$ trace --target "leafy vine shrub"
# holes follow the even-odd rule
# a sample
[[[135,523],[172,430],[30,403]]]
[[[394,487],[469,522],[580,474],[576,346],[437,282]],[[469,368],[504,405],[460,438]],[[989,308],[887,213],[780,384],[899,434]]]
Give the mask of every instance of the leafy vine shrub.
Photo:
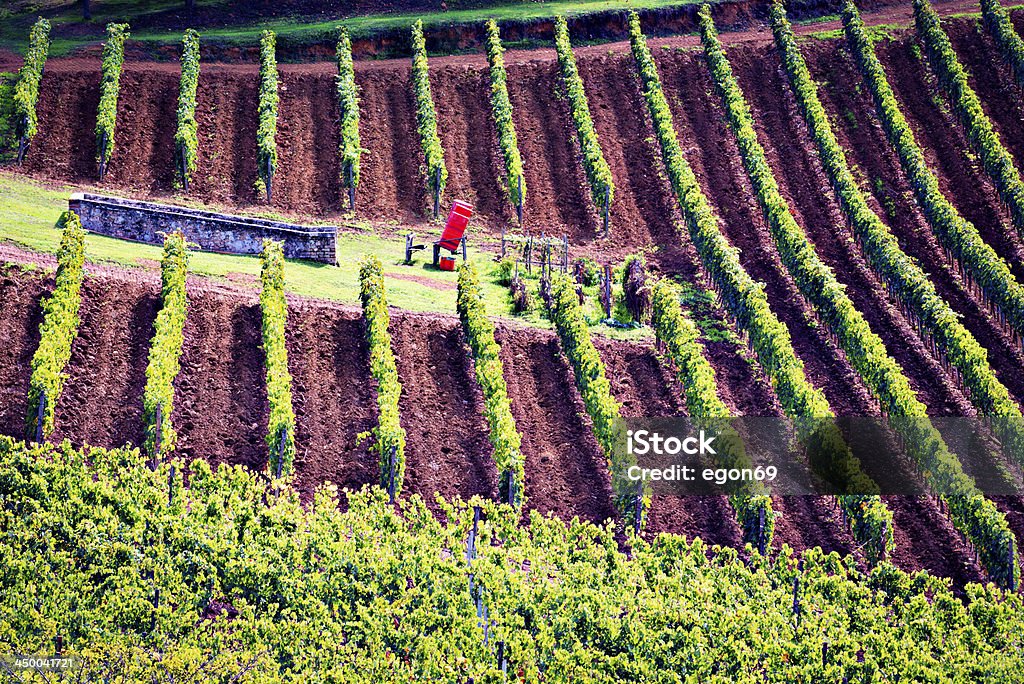
[[[611,170],[603,154],[591,115],[583,81],[579,74],[570,39],[566,17],[558,17],[555,21],[555,45],[571,114],[576,131],[584,167],[595,205],[603,208],[606,198],[610,205],[614,197],[614,184]]]
[[[645,259],[642,255],[630,255],[625,259],[622,269],[622,284],[625,306],[633,320],[644,325],[650,321],[652,305],[652,288]]]
[[[103,46],[100,97],[95,131],[97,142],[97,156],[102,176],[114,148],[114,139],[120,82],[124,59],[124,43],[129,35],[127,24],[110,23],[107,27],[107,39]]]
[[[377,383],[378,425],[376,429],[376,449],[379,457],[381,486],[387,489],[389,485],[391,450],[395,450],[395,497],[400,494],[404,478],[406,434],[400,423],[400,404],[401,388],[389,329],[390,317],[387,303],[382,264],[377,256],[366,256],[360,266],[360,291],[369,349],[371,373]]]
[[[993,426],[1005,446],[1019,460],[1024,460],[1024,417],[1007,389],[996,377],[987,360],[987,352],[961,323],[959,317],[937,293],[932,282],[917,263],[902,251],[897,240],[877,214],[872,210],[853,175],[818,96],[817,89],[799,49],[781,3],[774,2],[770,9],[773,31],[801,111],[817,146],[820,158],[841,206],[855,232],[869,263],[913,314],[951,364],[960,371],[973,403],[986,415],[996,417]]]
[[[40,18],[32,27],[29,37],[29,44],[22,67],[19,71],[18,78],[14,86],[13,105],[13,112],[15,119],[15,135],[21,142],[22,146],[26,146],[38,131],[38,124],[36,108],[41,80],[50,45],[49,36],[51,25],[46,19]]]
[[[673,363],[684,392],[688,412],[698,427],[719,432],[716,442],[716,467],[728,469],[754,468],[739,433],[729,424],[730,411],[718,394],[714,369],[706,358],[696,325],[682,311],[678,291],[666,281],[658,281],[652,286],[651,321],[658,339],[664,344],[666,355]],[[730,493],[730,501],[738,517],[744,540],[763,552],[771,546],[775,525],[775,517],[768,489],[760,482],[746,482],[741,490]]]
[[[929,63],[938,75],[938,80],[947,94],[972,146],[980,157],[984,168],[994,183],[1001,199],[1007,207],[1019,234],[1024,238],[1024,184],[1011,156],[1002,143],[999,136],[985,112],[977,95],[970,85],[967,74],[960,62],[947,35],[943,29],[939,18],[927,0],[914,0],[914,12],[917,31],[923,42]]]
[[[487,55],[490,67],[492,112],[498,134],[499,145],[505,162],[507,195],[514,205],[521,206],[524,202],[526,191],[525,177],[513,117],[513,110],[507,87],[507,74],[503,57],[504,49],[501,43],[499,27],[494,20],[488,20],[486,27],[486,39]]]
[[[261,255],[261,287],[260,302],[262,313],[262,335],[266,367],[266,384],[270,410],[266,440],[269,452],[269,462],[273,473],[289,474],[292,470],[295,450],[295,417],[292,401],[292,380],[288,367],[286,342],[287,308],[285,294],[284,259],[281,243],[265,238]]]
[[[341,119],[340,154],[341,162],[342,186],[353,190],[358,186],[360,175],[360,161],[362,152],[359,129],[359,106],[358,89],[355,81],[351,42],[347,29],[341,28],[336,52],[338,72],[337,81],[337,94]]]
[[[17,125],[15,121],[14,96],[15,87],[18,79],[18,75],[7,72],[0,72],[0,154],[14,147],[17,139],[16,134]]]
[[[1024,88],[1024,40],[1019,35],[1011,22],[1009,14],[998,0],[981,0],[981,6],[984,24],[995,40],[1003,58],[1011,67],[1018,86]]]
[[[437,130],[437,117],[432,96],[429,78],[429,71],[425,40],[421,21],[418,20],[412,27],[411,38],[413,55],[411,72],[416,100],[418,129],[421,145],[425,158],[425,168],[428,186],[434,195],[441,197],[447,181],[448,175],[444,159],[444,152]]]
[[[638,15],[633,11],[629,21],[631,47],[641,80],[641,87],[661,150],[668,179],[681,206],[692,242],[727,311],[741,330],[745,331],[761,366],[771,380],[784,411],[794,422],[798,438],[807,450],[810,465],[825,481],[837,483],[840,493],[877,491],[877,487],[865,474],[835,424],[835,417],[824,395],[807,380],[802,362],[796,356],[788,330],[771,309],[762,286],[754,281],[739,262],[738,252],[719,231],[717,219],[678,143],[670,109],[662,88],[654,60],[641,29]],[[865,546],[868,558],[882,558],[892,546],[891,512],[878,497],[850,495],[839,497],[851,520],[854,534]]]
[[[855,5],[849,0],[845,0],[841,13],[850,49],[871,92],[883,127],[911,183],[915,196],[940,244],[960,262],[968,276],[968,283],[975,282],[995,309],[1000,319],[1014,329],[1018,335],[1024,335],[1024,290],[1002,258],[982,239],[974,225],[962,217],[941,191],[938,180],[929,168],[912,130],[904,117]]]
[[[511,503],[518,508],[523,504],[525,490],[524,477],[524,459],[520,450],[521,436],[517,429],[512,413],[500,355],[500,348],[495,339],[494,325],[487,315],[480,288],[478,275],[472,265],[466,264],[459,269],[457,307],[469,345],[473,353],[476,376],[485,400],[484,413],[490,428],[490,438],[494,451],[493,457],[499,474],[499,492],[501,501],[509,502],[510,476],[513,493]]]
[[[637,499],[636,485],[627,480],[625,475],[630,466],[636,465],[636,459],[617,448],[620,413],[620,407],[612,395],[601,358],[590,337],[589,327],[579,303],[574,284],[568,277],[555,273],[553,279],[552,303],[550,314],[565,353],[573,369],[576,383],[593,424],[594,433],[606,457],[614,486],[613,497],[616,509],[629,525],[635,519]],[[650,504],[649,486],[645,481],[642,485],[641,515],[641,525],[645,522],[647,510]]]
[[[469,503],[445,501],[438,517],[417,496],[401,502],[397,511],[377,489],[343,493],[325,484],[305,506],[292,486],[271,484],[240,466],[213,468],[201,458],[191,462],[185,484],[180,461],[151,470],[137,450],[73,449],[70,445],[31,447],[0,436],[0,559],[5,589],[0,595],[5,647],[20,653],[45,653],[59,633],[82,681],[101,681],[114,670],[125,681],[203,680],[208,681],[302,681],[329,662],[334,681],[366,684],[388,681],[505,682],[493,642],[503,641],[511,680],[526,682],[673,682],[678,680],[786,684],[806,672],[805,681],[837,682],[896,681],[910,672],[926,673],[930,681],[1016,683],[1024,666],[1024,607],[1020,594],[970,583],[956,595],[947,580],[925,573],[908,574],[887,563],[867,573],[817,548],[744,559],[730,547],[712,554],[703,542],[669,534],[634,541],[624,552],[611,529],[529,512],[527,525],[518,510],[481,499],[475,559],[470,566],[461,557],[474,516]],[[492,620],[487,644],[467,590],[469,574],[481,589]],[[803,608],[795,629],[794,603]],[[25,596],[33,596],[33,610],[25,610]]]
[[[43,319],[41,324],[39,345],[32,359],[29,393],[28,433],[35,435],[41,395],[45,395],[42,419],[42,434],[44,438],[53,432],[55,409],[66,380],[65,368],[71,357],[72,345],[78,333],[80,321],[81,288],[84,276],[85,234],[78,216],[74,212],[65,211],[58,220],[57,227],[63,230],[57,257],[58,265],[54,291],[43,305]]]
[[[187,313],[186,281],[188,258],[187,242],[179,231],[165,236],[161,273],[162,284],[161,308],[156,317],[146,373],[147,380],[143,395],[143,414],[146,427],[145,450],[149,455],[166,454],[175,448],[176,436],[171,419],[174,397],[174,381],[179,372],[183,341],[183,331]],[[157,419],[158,406],[160,413],[159,425]]]
[[[259,86],[257,142],[257,160],[259,177],[256,183],[257,193],[266,193],[269,202],[272,198],[272,178],[276,170],[277,160],[276,138],[279,100],[278,83],[278,73],[276,59],[276,34],[269,30],[262,32],[260,49]]]
[[[188,29],[182,39],[181,73],[177,115],[177,124],[175,136],[175,162],[177,167],[176,186],[184,186],[186,190],[197,167],[198,130],[195,116],[197,91],[200,72],[200,35],[193,29]]]

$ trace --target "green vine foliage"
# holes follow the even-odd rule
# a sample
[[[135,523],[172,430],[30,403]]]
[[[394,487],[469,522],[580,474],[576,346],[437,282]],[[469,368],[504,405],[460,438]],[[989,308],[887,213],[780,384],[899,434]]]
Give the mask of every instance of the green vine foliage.
[[[465,264],[459,269],[457,307],[466,337],[473,354],[476,377],[484,397],[484,414],[490,429],[490,438],[494,451],[493,456],[499,476],[499,493],[501,502],[509,502],[509,476],[511,476],[514,495],[511,503],[520,509],[525,499],[524,460],[521,450],[521,437],[512,414],[499,347],[495,339],[494,325],[488,317],[483,300],[477,272],[471,264]]]
[[[395,497],[400,494],[404,479],[406,434],[400,422],[399,402],[402,388],[399,378],[389,330],[390,316],[387,303],[382,264],[378,257],[370,255],[364,258],[360,266],[360,291],[369,349],[371,373],[377,383],[378,424],[376,430],[376,449],[379,458],[381,487],[387,489],[389,484],[390,462],[392,449],[396,451],[395,484]]]
[[[614,487],[613,496],[615,507],[625,521],[634,521],[637,495],[636,487],[626,476],[627,469],[636,464],[636,459],[619,448],[619,430],[621,426],[620,406],[613,397],[601,358],[591,339],[588,324],[580,306],[574,284],[567,276],[555,274],[550,317],[556,328],[563,350],[573,369],[577,386],[593,425],[594,434],[606,456]],[[645,481],[642,486],[641,525],[646,522],[646,512],[650,505],[650,487]]]
[[[526,182],[513,117],[513,110],[507,87],[508,78],[503,57],[504,49],[501,43],[498,24],[493,20],[489,20],[486,25],[486,43],[488,60],[490,67],[492,112],[498,135],[499,145],[505,162],[506,176],[506,192],[513,205],[521,205],[525,202]]]
[[[1009,14],[998,0],[981,0],[981,6],[984,24],[995,40],[1004,59],[1011,66],[1018,87],[1024,88],[1024,40],[1019,35],[1011,22]]]
[[[257,160],[259,177],[256,189],[259,194],[265,193],[270,185],[277,166],[277,154],[276,139],[279,101],[277,64],[276,59],[276,34],[268,30],[262,33],[260,47],[259,90],[257,141]]]
[[[41,393],[45,395],[42,433],[45,438],[53,432],[55,409],[67,378],[65,368],[71,357],[72,345],[78,333],[80,321],[81,286],[84,278],[85,234],[78,216],[74,212],[65,211],[58,220],[57,227],[63,231],[57,256],[58,266],[54,291],[43,305],[43,319],[40,325],[40,342],[32,359],[29,389],[29,414],[27,418],[28,434],[35,435]]]
[[[940,244],[959,261],[968,275],[969,282],[976,282],[1001,319],[1019,334],[1024,334],[1024,290],[1011,272],[1005,261],[981,238],[975,226],[962,217],[941,191],[938,180],[929,168],[912,130],[904,117],[855,5],[847,0],[842,7],[843,22],[850,49],[872,95],[883,127],[912,185],[916,198]]]
[[[1002,513],[980,493],[972,479],[964,473],[956,456],[949,451],[940,434],[927,417],[926,407],[918,400],[899,366],[887,353],[880,339],[871,330],[830,270],[817,256],[813,247],[797,224],[779,190],[753,127],[750,112],[717,37],[708,5],[704,5],[698,13],[704,50],[713,79],[723,98],[728,119],[738,141],[742,159],[774,238],[782,261],[800,289],[837,337],[849,360],[881,404],[928,484],[939,494],[950,500],[950,511],[954,524],[971,540],[991,578],[1004,586],[1016,586],[1020,568],[1009,557],[1015,557],[1015,540]]]
[[[572,47],[566,19],[562,16],[555,19],[555,45],[571,114],[576,131],[584,167],[595,205],[603,208],[606,196],[610,205],[614,197],[614,184],[611,170],[603,154],[591,115],[583,81],[579,73]]]
[[[138,450],[73,449],[70,444],[33,447],[0,436],[0,577],[0,639],[12,653],[49,653],[60,635],[66,653],[75,655],[74,677],[85,682],[232,682],[247,684],[317,680],[362,684],[405,682],[562,684],[580,682],[726,682],[764,684],[919,681],[1017,683],[1024,668],[1024,607],[1020,594],[970,583],[956,594],[946,579],[884,565],[867,572],[819,549],[744,558],[735,549],[710,550],[701,540],[666,534],[622,548],[611,529],[529,512],[526,525],[519,510],[484,500],[442,502],[439,516],[416,496],[392,506],[377,488],[345,493],[325,484],[305,503],[288,483],[272,483],[240,466],[213,468],[201,458],[187,464],[178,459],[152,470]],[[468,591],[469,575],[488,606],[488,643]],[[473,504],[481,507],[475,558],[468,564],[462,551],[473,524]],[[507,677],[494,650],[499,640],[508,660]],[[803,608],[796,624],[793,601]]]
[[[129,35],[128,24],[111,23],[107,27],[107,39],[103,46],[99,104],[95,131],[97,143],[97,159],[103,166],[109,161],[114,148],[114,139],[120,82],[124,59],[124,43]]]
[[[177,113],[177,124],[175,136],[175,161],[176,165],[175,186],[182,187],[181,171],[183,167],[187,179],[191,179],[197,168],[198,130],[196,119],[196,100],[200,70],[200,35],[192,29],[188,29],[183,36],[182,45],[180,86]]]
[[[444,151],[437,130],[437,117],[432,96],[429,75],[429,70],[425,39],[423,32],[422,22],[418,20],[412,27],[411,40],[413,53],[411,74],[417,107],[417,117],[419,137],[425,158],[425,169],[429,189],[441,196],[447,181],[448,175],[444,159]],[[439,185],[434,183],[439,179]]]
[[[629,27],[631,47],[640,77],[642,90],[660,147],[667,175],[682,209],[691,239],[728,312],[740,329],[746,332],[760,364],[771,381],[785,413],[794,421],[798,438],[807,450],[810,465],[826,481],[836,483],[841,494],[840,501],[850,517],[854,533],[862,543],[869,559],[883,558],[892,546],[892,514],[878,496],[867,496],[862,493],[877,491],[877,486],[865,475],[858,459],[854,457],[835,423],[835,417],[824,395],[807,380],[802,362],[796,356],[788,330],[772,311],[762,286],[754,281],[740,264],[737,251],[720,232],[717,219],[678,143],[670,109],[661,85],[656,66],[641,29],[638,14],[630,14]]]
[[[664,345],[666,355],[673,363],[682,386],[689,415],[699,428],[712,430],[718,433],[715,461],[717,467],[728,469],[753,468],[753,463],[746,452],[742,439],[729,422],[730,411],[718,394],[714,369],[708,361],[695,324],[682,311],[678,290],[665,280],[654,283],[652,299],[652,325],[658,338]],[[760,549],[770,549],[775,527],[775,516],[770,495],[763,483],[753,482],[740,490],[730,493],[730,501],[737,515],[743,534],[744,541]]]
[[[266,440],[269,452],[269,463],[275,475],[279,467],[282,476],[291,473],[295,454],[295,417],[292,401],[292,380],[288,367],[286,342],[287,308],[285,293],[284,259],[281,243],[265,238],[261,255],[261,287],[260,301],[262,313],[262,333],[266,371],[266,385],[270,410]]]
[[[180,232],[174,232],[165,237],[161,271],[162,283],[161,308],[156,317],[146,373],[147,380],[143,395],[143,416],[146,427],[145,452],[151,455],[166,455],[175,448],[176,434],[171,421],[174,398],[174,381],[180,369],[180,357],[184,340],[183,333],[187,312],[186,280],[188,261],[188,252],[185,239]],[[161,416],[158,435],[157,412],[159,405]]]
[[[340,153],[341,165],[341,181],[343,187],[349,187],[348,168],[351,167],[351,186],[354,190],[358,186],[360,175],[360,161],[362,152],[359,128],[359,107],[358,88],[355,80],[350,38],[347,29],[341,28],[339,34],[339,39],[336,53],[338,70],[337,83],[337,94],[341,119]]]
[[[14,86],[13,105],[16,137],[29,142],[38,132],[38,124],[36,108],[41,80],[50,45],[49,36],[51,25],[46,19],[40,18],[32,27],[29,37],[29,44],[22,67],[19,71],[18,78]]]
[[[818,97],[817,88],[803,59],[781,3],[774,2],[770,9],[773,31],[796,97],[834,191],[860,243],[869,263],[888,285],[893,293],[909,308],[951,364],[960,371],[973,403],[986,415],[995,418],[993,426],[1006,448],[1020,461],[1024,461],[1024,417],[1007,389],[996,377],[988,362],[986,351],[961,323],[959,317],[937,293],[933,284],[918,264],[901,250],[898,241],[868,203],[850,170],[847,160]]]
[[[1024,184],[1011,156],[1002,143],[974,90],[970,86],[967,73],[960,63],[947,35],[941,26],[940,19],[927,0],[914,0],[914,14],[918,32],[924,44],[929,63],[938,75],[938,80],[947,94],[972,146],[980,157],[984,168],[994,183],[1002,202],[1007,206],[1017,232],[1024,238]]]

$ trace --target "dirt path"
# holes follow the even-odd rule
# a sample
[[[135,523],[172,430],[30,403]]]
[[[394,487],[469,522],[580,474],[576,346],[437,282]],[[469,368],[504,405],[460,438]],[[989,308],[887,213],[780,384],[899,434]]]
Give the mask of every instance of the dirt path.
[[[106,448],[114,448],[127,444],[141,446],[144,436],[142,397],[153,325],[159,306],[159,289],[136,285],[130,287],[115,279],[87,277],[83,285],[79,333],[72,347],[72,354],[66,370],[68,378],[55,413],[55,429],[50,441],[58,442],[66,438],[79,445],[86,444]]]
[[[286,65],[281,66],[280,104],[277,143],[279,172],[274,175],[274,204],[291,211],[321,216],[337,215],[342,209],[342,192],[339,150],[340,131],[338,122],[340,115],[338,109],[333,75],[296,73]],[[344,209],[348,209],[346,196]]]
[[[194,285],[199,280],[191,277],[188,284],[189,306],[184,333],[184,342],[180,373],[175,383],[176,399],[173,421],[179,434],[178,452],[188,459],[203,458],[215,465],[222,463],[241,464],[260,472],[267,464],[266,436],[268,412],[261,345],[261,315],[254,296],[239,297],[207,292]]]
[[[494,499],[497,494],[497,475],[483,412],[483,398],[475,377],[474,368],[457,319],[407,315],[392,317],[391,330],[400,379],[403,389],[400,402],[401,422],[407,434],[405,487],[407,492],[420,494],[433,509],[436,492],[449,500],[456,496],[466,499],[476,495]]]
[[[543,514],[552,513],[566,520],[576,517],[596,523],[615,517],[607,465],[594,436],[581,399],[575,389],[571,369],[563,358],[556,338],[549,332],[508,327],[498,326],[496,337],[502,349],[501,355],[517,427],[523,436],[522,447],[525,463],[527,507]]]
[[[379,467],[377,457],[370,450],[372,439],[359,442],[358,435],[372,430],[377,425],[377,410],[362,322],[358,314],[333,307],[318,306],[289,297],[287,336],[288,364],[293,380],[293,405],[296,415],[296,470],[298,487],[306,498],[325,481],[355,490],[365,485],[379,483]]]
[[[805,45],[804,53],[814,77],[821,83],[819,94],[848,160],[858,170],[861,186],[876,212],[888,225],[906,253],[918,260],[941,296],[962,317],[961,321],[987,350],[990,363],[997,375],[1019,402],[1024,400],[1024,354],[989,312],[984,302],[969,291],[956,269],[948,263],[924,216],[914,200],[912,187],[903,172],[898,159],[877,122],[873,100],[865,88],[853,88],[860,77],[847,50],[832,51],[831,45],[820,45],[811,50]]]
[[[490,84],[489,75],[485,68],[455,65],[437,67],[431,63],[431,82],[439,121],[438,127],[446,157],[448,176],[446,196],[466,200],[474,207],[474,219],[500,226],[513,220],[513,211],[500,182],[504,168],[490,106]]]
[[[31,361],[39,343],[39,326],[42,320],[42,301],[52,290],[53,284],[51,272],[39,271],[28,274],[15,265],[0,262],[0,433],[19,439],[24,438],[28,411],[28,393],[31,374]]]

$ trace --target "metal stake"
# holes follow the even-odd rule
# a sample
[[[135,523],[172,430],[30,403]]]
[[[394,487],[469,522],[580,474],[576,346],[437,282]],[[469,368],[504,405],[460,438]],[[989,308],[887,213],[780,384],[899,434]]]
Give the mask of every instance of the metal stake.
[[[518,222],[521,227],[523,224],[523,176],[520,174],[518,178],[517,212]]]
[[[440,193],[441,171],[441,166],[437,166],[435,170],[434,187],[433,186],[434,194],[434,200],[433,215],[436,220],[439,216],[440,206]]]
[[[346,168],[347,184],[350,207],[350,210],[354,211],[355,197],[354,174],[353,163],[349,161]]]
[[[389,469],[389,484],[388,488],[389,498],[389,503],[393,504],[395,502],[396,494],[396,472],[397,450],[397,445],[392,445],[391,447]]]
[[[44,419],[45,415],[46,397],[45,391],[39,391],[39,402],[37,410],[36,430],[35,441],[38,444],[43,444],[43,439]]]
[[[609,235],[610,205],[610,184],[606,184],[605,190],[603,218],[604,236],[606,239]]]

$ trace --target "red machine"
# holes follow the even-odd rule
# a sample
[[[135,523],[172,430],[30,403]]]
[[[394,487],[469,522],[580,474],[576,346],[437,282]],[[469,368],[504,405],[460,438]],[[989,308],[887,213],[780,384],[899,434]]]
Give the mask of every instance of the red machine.
[[[451,257],[441,257],[440,250],[444,249],[454,255],[461,249],[463,261],[467,259],[467,250],[465,232],[473,211],[472,206],[460,200],[455,200],[452,205],[441,238],[433,243],[433,264],[443,270],[454,270],[455,259]],[[413,252],[426,249],[426,244],[414,244],[415,234],[409,233],[406,237],[406,244],[405,261],[411,264]]]

